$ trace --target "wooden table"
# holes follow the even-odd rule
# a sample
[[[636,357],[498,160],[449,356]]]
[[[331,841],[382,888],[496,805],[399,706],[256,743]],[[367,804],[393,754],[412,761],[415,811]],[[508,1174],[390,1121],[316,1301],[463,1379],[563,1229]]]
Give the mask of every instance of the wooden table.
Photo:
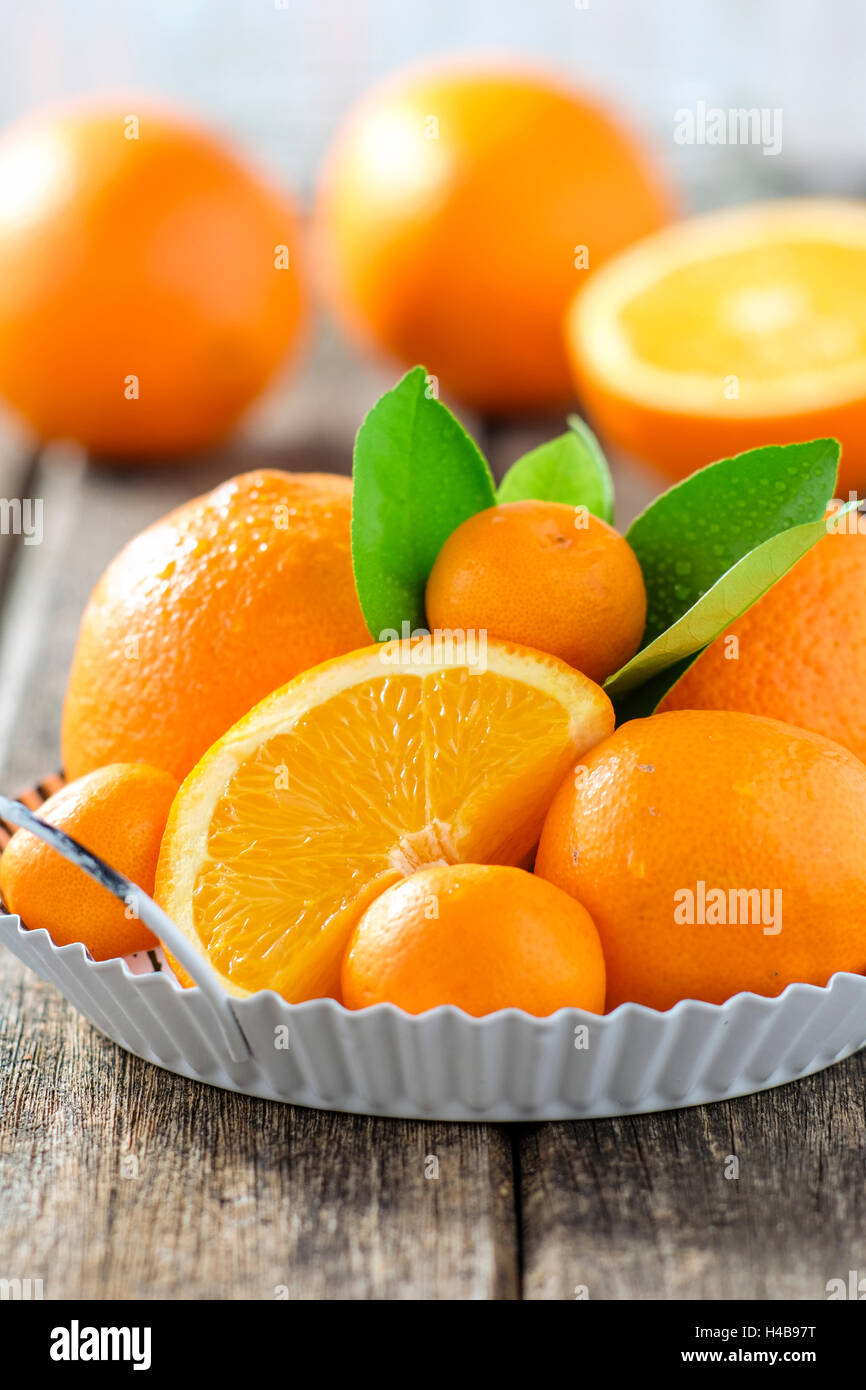
[[[730,1103],[621,1120],[513,1126],[418,1123],[347,1116],[267,1103],[189,1082],[130,1056],[98,1034],[57,992],[6,955],[0,958],[0,1278],[43,1278],[45,1298],[196,1299],[574,1299],[583,1288],[591,1299],[823,1299],[827,1280],[866,1270],[865,1052],[803,1082]],[[328,339],[319,342],[304,371],[276,393],[232,452],[194,467],[115,472],[90,466],[62,446],[36,456],[11,432],[0,442],[0,497],[43,497],[46,538],[40,547],[0,536],[0,787],[14,792],[57,767],[59,710],[80,612],[99,572],[130,535],[183,499],[261,460],[292,469],[350,469],[352,434],[365,411],[394,373],[348,361]],[[498,471],[540,436],[534,426],[513,430],[474,424]],[[653,481],[623,464],[616,468],[621,526],[653,495]],[[439,1158],[439,1179],[424,1176],[429,1154]],[[729,1154],[739,1158],[739,1178],[727,1177]]]

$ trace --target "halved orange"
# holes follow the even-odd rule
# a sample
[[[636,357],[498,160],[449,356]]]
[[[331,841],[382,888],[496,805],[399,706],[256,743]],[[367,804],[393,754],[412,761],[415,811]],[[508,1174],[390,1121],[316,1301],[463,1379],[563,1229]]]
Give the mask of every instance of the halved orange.
[[[608,698],[596,684],[552,656],[492,639],[475,647],[425,638],[367,648],[308,671],[264,700],[215,744],[186,779],[172,808],[157,869],[156,898],[237,997],[268,987],[292,1002],[338,993],[342,955],[360,912],[383,890],[426,864],[472,862],[521,866],[530,863],[551,798],[575,759],[612,731],[614,718]]]
[[[754,446],[833,435],[844,442],[840,481],[845,488],[866,481],[866,201],[796,199],[732,209],[683,222],[641,241],[603,266],[574,300],[566,320],[566,337],[575,378],[589,414],[609,440],[677,479],[707,463]]]

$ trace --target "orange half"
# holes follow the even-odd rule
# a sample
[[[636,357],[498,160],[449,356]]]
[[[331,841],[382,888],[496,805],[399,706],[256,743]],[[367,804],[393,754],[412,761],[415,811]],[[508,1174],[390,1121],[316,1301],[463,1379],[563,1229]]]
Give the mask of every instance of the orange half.
[[[291,1002],[338,993],[341,958],[359,914],[387,887],[426,864],[470,862],[521,866],[530,863],[551,797],[576,758],[613,731],[614,717],[608,698],[596,684],[563,663],[537,651],[491,640],[474,648],[424,639],[369,648],[313,668],[264,700],[212,747],[187,778],[174,803],[163,842],[156,878],[156,899],[239,997],[269,987]]]
[[[866,480],[866,202],[800,199],[746,206],[686,221],[644,240],[603,266],[575,299],[567,317],[566,334],[574,375],[588,410],[608,439],[677,479],[710,462],[755,446],[833,435],[843,440],[842,484],[853,486]]]

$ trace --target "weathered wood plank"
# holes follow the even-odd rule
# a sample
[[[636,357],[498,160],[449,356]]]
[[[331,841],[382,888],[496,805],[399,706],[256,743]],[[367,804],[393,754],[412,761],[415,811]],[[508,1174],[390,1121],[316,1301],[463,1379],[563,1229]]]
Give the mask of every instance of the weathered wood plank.
[[[497,1128],[370,1120],[267,1103],[186,1081],[133,1058],[99,1035],[48,987],[35,983],[17,962],[3,962],[0,1015],[0,1264],[9,1276],[43,1278],[45,1297],[148,1299],[512,1298],[518,1290],[510,1140]]]
[[[825,1299],[827,1280],[866,1273],[866,1188],[864,1177],[866,1052],[795,1084],[732,1102],[619,1120],[549,1125],[527,1130],[518,1142],[526,1299],[573,1299],[582,1285],[591,1299]],[[731,1157],[739,1161],[739,1177],[731,1177]]]

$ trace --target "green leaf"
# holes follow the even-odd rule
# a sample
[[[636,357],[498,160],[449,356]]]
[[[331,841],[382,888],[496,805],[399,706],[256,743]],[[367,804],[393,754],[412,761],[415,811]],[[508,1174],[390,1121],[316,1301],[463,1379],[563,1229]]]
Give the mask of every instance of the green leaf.
[[[708,466],[661,495],[634,521],[626,537],[638,556],[647,586],[648,611],[643,643],[646,647],[682,617],[732,566],[767,540],[796,526],[821,519],[833,495],[840,452],[839,442],[833,439],[820,439],[809,442],[755,449]]]
[[[620,718],[632,718],[651,712],[702,651],[770,588],[827,533],[827,524],[822,506],[820,518],[791,528],[766,540],[742,557],[674,623],[646,646],[606,683],[607,692],[615,702]],[[845,505],[835,516],[840,516],[857,506],[856,500]]]
[[[617,725],[633,719],[646,717],[654,713],[663,698],[700,656],[700,652],[690,655],[672,665],[666,667],[623,695],[611,696],[616,715]]]
[[[355,442],[353,472],[352,554],[356,586],[365,620],[374,638],[388,630],[400,631],[404,621],[414,628],[425,626],[424,594],[426,582],[439,550],[452,531],[469,516],[496,503],[495,490],[489,467],[475,443],[446,407],[429,395],[426,370],[419,366],[409,371],[395,388],[384,394],[364,419]]]
[[[605,456],[593,432],[578,415],[570,415],[568,419],[569,431],[537,447],[517,460],[507,472],[498,489],[497,500],[502,503],[524,500],[554,501],[573,506],[585,506],[588,511],[610,524],[613,519],[614,494],[612,481]]]

